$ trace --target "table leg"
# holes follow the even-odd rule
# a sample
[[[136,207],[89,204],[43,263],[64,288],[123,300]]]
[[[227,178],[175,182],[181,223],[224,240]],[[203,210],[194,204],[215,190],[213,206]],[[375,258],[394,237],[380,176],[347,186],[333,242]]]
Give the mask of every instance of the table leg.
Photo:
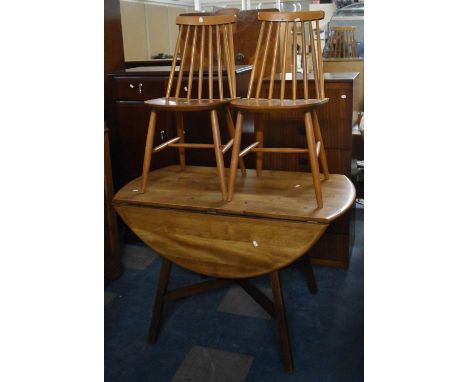
[[[158,287],[155,300],[153,307],[152,315],[148,337],[148,343],[155,343],[157,339],[159,326],[161,320],[162,312],[164,301],[164,296],[166,293],[168,285],[171,266],[171,262],[163,257],[159,280]]]
[[[290,347],[286,315],[284,308],[281,286],[279,274],[280,272],[276,271],[271,273],[271,281],[274,298],[275,307],[278,326],[281,344],[281,347],[283,359],[283,363],[285,371],[292,374],[294,368],[292,355]]]
[[[311,294],[316,294],[317,292],[317,287],[313,268],[310,262],[310,256],[311,255],[307,254],[300,259],[300,263],[301,269],[303,272],[305,276],[308,286],[308,288]]]

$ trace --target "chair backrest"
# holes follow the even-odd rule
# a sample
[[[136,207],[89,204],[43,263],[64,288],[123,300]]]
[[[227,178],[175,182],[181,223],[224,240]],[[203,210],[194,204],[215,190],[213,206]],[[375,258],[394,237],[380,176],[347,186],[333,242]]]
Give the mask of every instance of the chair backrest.
[[[200,14],[191,16],[178,16],[175,23],[180,26],[166,93],[166,99],[171,97],[172,88],[174,88],[174,98],[202,99],[203,95],[211,101],[214,97],[213,93],[214,81],[213,76],[214,59],[216,62],[219,95],[219,99],[224,99],[223,78],[222,72],[224,67],[227,73],[228,81],[228,89],[226,89],[226,97],[236,98],[233,33],[233,25],[236,20],[236,15],[207,16]],[[181,89],[183,77],[188,66],[188,83],[186,87],[186,96],[181,96]],[[198,70],[198,91],[192,98],[193,79],[195,70]],[[208,94],[204,94],[203,81],[205,68],[208,69],[207,77],[208,81]],[[177,70],[177,62],[180,53],[180,64]],[[175,74],[178,69],[178,75],[175,81]]]
[[[262,85],[265,78],[265,69],[267,65],[269,48],[273,49],[273,56],[269,77],[268,99],[272,99],[276,74],[280,72],[280,100],[285,99],[285,81],[288,73],[292,73],[292,84],[291,99],[296,100],[298,96],[297,85],[298,80],[297,65],[297,58],[299,53],[302,60],[302,69],[303,95],[304,99],[309,99],[307,53],[310,55],[315,85],[315,98],[324,99],[324,86],[322,52],[320,36],[319,20],[324,18],[324,11],[308,11],[306,12],[260,12],[257,17],[262,22],[250,80],[248,90],[247,98],[259,98],[261,93]],[[305,43],[308,39],[309,44]],[[267,31],[265,37],[265,28]]]
[[[357,27],[353,26],[336,26],[331,28],[330,35],[327,41],[326,46],[324,50],[324,56],[328,58],[353,58],[358,57],[357,50],[357,42],[354,33]]]

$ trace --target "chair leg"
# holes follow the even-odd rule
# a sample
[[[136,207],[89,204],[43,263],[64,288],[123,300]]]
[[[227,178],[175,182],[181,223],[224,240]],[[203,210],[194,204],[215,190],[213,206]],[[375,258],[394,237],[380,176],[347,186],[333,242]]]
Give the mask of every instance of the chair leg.
[[[144,158],[142,177],[141,188],[141,193],[144,193],[146,188],[150,168],[154,142],[154,137],[156,122],[156,111],[151,111],[147,134]]]
[[[176,124],[177,134],[180,139],[179,139],[178,143],[184,143],[184,127],[183,114],[180,112],[176,112]],[[180,147],[178,149],[179,154],[179,158],[181,170],[185,170],[186,161],[185,158],[185,149]]]
[[[166,293],[169,280],[171,266],[171,262],[167,259],[163,258],[160,274],[157,292],[153,308],[151,321],[148,336],[148,343],[155,343],[157,339],[159,326],[161,319],[162,312],[164,301],[164,296]]]
[[[315,191],[318,209],[323,207],[322,193],[321,188],[319,166],[318,159],[316,151],[316,141],[314,135],[312,123],[311,113],[306,111],[305,116],[305,125],[306,135],[309,153],[309,159],[312,173],[314,189]]]
[[[217,114],[216,110],[211,110],[210,114],[211,118],[212,131],[213,137],[214,149],[216,158],[218,174],[222,196],[222,200],[227,200],[227,194],[225,181],[224,170],[224,160],[221,145],[221,139],[220,134]]]
[[[281,348],[284,368],[286,372],[291,373],[293,372],[293,360],[289,342],[289,337],[288,332],[287,321],[283,301],[279,272],[276,271],[271,273],[271,281],[274,298],[275,309],[278,325],[279,332],[281,343]]]
[[[234,143],[233,141],[232,152],[230,169],[229,188],[228,201],[232,201],[235,186],[235,182],[238,164],[242,133],[243,123],[243,114],[239,111],[237,115],[235,132]]]
[[[317,140],[321,142],[321,145],[319,155],[319,159],[325,179],[329,179],[329,172],[326,154],[324,143],[322,137],[317,115],[315,108],[313,111],[313,127],[315,136]]]
[[[226,106],[225,110],[226,118],[227,125],[229,134],[231,139],[235,139],[235,129],[234,124],[229,106]],[[239,166],[241,170],[243,176],[246,176],[246,170],[243,158],[239,158]]]
[[[256,114],[255,117],[255,140],[259,143],[258,148],[263,148],[264,136],[264,125],[265,115],[263,114]],[[262,172],[263,164],[263,152],[256,152],[256,170],[257,176],[261,176]]]

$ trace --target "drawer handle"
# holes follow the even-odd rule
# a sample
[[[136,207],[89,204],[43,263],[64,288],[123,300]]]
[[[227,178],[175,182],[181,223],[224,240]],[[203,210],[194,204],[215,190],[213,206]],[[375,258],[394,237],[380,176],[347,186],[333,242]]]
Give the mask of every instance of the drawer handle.
[[[138,91],[141,95],[142,91],[142,88],[143,84],[141,83],[139,83],[138,87]]]
[[[163,130],[162,129],[160,133],[161,135],[161,142],[164,138],[164,135],[165,131]]]
[[[346,94],[342,94],[340,97],[343,99],[346,99],[347,97],[347,95]]]
[[[128,86],[133,89],[135,87],[133,86],[135,85],[131,84]]]

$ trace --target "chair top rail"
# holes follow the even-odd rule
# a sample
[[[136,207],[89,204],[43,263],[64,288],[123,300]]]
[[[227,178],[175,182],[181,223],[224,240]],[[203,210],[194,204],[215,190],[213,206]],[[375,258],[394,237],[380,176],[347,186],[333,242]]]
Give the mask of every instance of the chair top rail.
[[[236,15],[229,15],[209,16],[199,15],[197,16],[177,16],[176,21],[176,25],[190,25],[194,26],[205,25],[213,25],[230,24],[236,22]]]
[[[302,12],[258,12],[258,19],[261,21],[286,22],[287,21],[292,22],[296,21],[297,22],[321,20],[324,19],[325,15],[324,11],[306,11]]]

